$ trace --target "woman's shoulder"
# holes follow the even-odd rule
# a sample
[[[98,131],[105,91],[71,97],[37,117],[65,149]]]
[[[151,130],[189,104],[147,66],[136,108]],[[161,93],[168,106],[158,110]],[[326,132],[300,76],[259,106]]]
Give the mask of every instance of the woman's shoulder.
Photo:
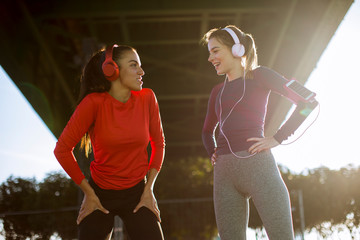
[[[259,66],[253,70],[254,78],[254,79],[267,81],[273,79],[283,79],[283,76],[279,74],[279,73],[272,69],[268,67],[264,66]]]
[[[90,105],[97,105],[103,102],[106,97],[107,97],[108,93],[106,92],[93,92],[95,93],[90,93],[85,96],[81,101],[80,104],[85,105],[83,104]]]
[[[220,91],[220,89],[224,86],[224,82],[222,82],[220,83],[215,85],[212,89],[211,93],[214,94],[215,92],[215,94]]]
[[[108,93],[106,92],[95,92],[88,94],[84,99],[84,100],[87,99],[92,101],[95,102],[101,101],[108,96]]]
[[[150,95],[154,95],[154,91],[150,88],[141,88],[143,89],[139,91],[141,94]]]
[[[275,73],[275,71],[270,68],[265,66],[260,65],[258,66],[254,69],[252,70],[255,78],[256,75],[265,75]]]
[[[139,91],[132,91],[132,94],[135,96],[143,97],[154,96],[155,94],[152,89],[148,88],[143,88]]]
[[[94,112],[96,112],[98,108],[104,101],[105,95],[107,93],[89,93],[82,99],[76,107],[76,110],[79,111],[84,111],[89,113]]]
[[[144,100],[144,101],[151,102],[157,101],[156,98],[156,96],[153,90],[149,88],[143,88],[142,90],[138,91],[132,91],[132,93],[136,98],[140,98]]]

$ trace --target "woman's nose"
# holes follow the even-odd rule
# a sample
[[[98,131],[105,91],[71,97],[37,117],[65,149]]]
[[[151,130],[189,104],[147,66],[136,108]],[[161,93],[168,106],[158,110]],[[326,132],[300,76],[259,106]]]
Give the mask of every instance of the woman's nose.
[[[208,61],[211,62],[213,58],[211,54],[209,54]]]

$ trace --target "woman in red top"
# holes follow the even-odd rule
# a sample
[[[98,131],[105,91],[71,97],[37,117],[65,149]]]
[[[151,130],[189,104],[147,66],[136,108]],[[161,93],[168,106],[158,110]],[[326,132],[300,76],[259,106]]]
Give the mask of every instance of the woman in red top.
[[[76,109],[58,140],[54,153],[62,167],[81,189],[84,193],[84,197],[77,220],[79,227],[79,239],[104,239],[110,236],[113,227],[114,215],[121,216],[131,240],[142,239],[163,239],[160,223],[160,213],[153,192],[153,187],[163,161],[165,144],[158,104],[155,95],[151,89],[142,89],[142,77],[145,73],[141,67],[140,59],[135,49],[131,47],[114,45],[105,51],[100,51],[93,56],[85,67],[82,76],[79,103]],[[88,182],[81,171],[72,153],[73,149],[80,140],[87,154],[92,146],[94,158],[90,166],[91,176]],[[150,160],[148,160],[147,147],[150,142],[152,148]]]

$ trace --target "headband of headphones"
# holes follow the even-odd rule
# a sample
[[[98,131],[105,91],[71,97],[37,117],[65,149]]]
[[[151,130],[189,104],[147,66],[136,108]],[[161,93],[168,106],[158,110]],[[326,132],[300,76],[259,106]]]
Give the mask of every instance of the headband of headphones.
[[[232,47],[232,53],[234,57],[242,57],[245,53],[245,49],[244,45],[241,44],[239,39],[235,32],[230,28],[224,28],[221,30],[224,30],[228,32],[231,36],[234,41],[234,45]]]
[[[119,68],[115,61],[114,62],[112,57],[113,55],[113,51],[114,47],[118,47],[119,46],[115,44],[112,46],[107,47],[105,55],[105,60],[102,65],[102,70],[104,75],[107,80],[112,81],[116,80],[119,76]]]

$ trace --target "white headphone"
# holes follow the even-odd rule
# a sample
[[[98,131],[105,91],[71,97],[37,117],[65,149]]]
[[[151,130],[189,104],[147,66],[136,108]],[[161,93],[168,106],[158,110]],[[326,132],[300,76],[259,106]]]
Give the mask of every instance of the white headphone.
[[[245,53],[245,48],[243,44],[241,44],[239,39],[235,32],[230,28],[224,28],[221,30],[224,30],[228,32],[231,36],[233,39],[235,43],[232,47],[232,53],[234,57],[242,57]]]

